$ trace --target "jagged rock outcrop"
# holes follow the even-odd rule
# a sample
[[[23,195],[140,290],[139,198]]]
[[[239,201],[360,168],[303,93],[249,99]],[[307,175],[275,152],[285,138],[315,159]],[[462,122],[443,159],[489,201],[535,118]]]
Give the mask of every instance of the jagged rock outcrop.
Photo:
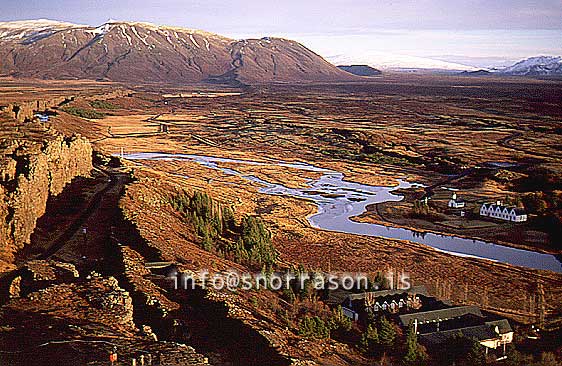
[[[75,94],[70,96],[59,96],[45,99],[26,101],[11,102],[6,104],[0,105],[0,113],[4,113],[19,122],[31,121],[36,113],[50,110],[76,99]],[[127,96],[133,92],[131,90],[119,89],[101,94],[88,95],[80,96],[82,100],[86,101],[101,100],[105,100]]]
[[[97,94],[86,96],[81,96],[80,98],[85,101],[106,100],[107,100],[129,96],[130,96],[135,93],[134,92],[133,90],[125,89],[117,89],[119,90],[115,90],[101,94]]]
[[[25,265],[11,272],[4,275],[0,284],[0,302],[10,299],[17,298],[42,289],[55,285],[73,281],[79,277],[79,272],[73,264],[69,263],[60,262],[53,260],[32,260],[25,263]]]
[[[130,293],[120,286],[117,278],[93,273],[88,277],[77,281],[57,283],[17,297],[9,299],[0,312],[0,321],[3,325],[3,330],[0,334],[0,348],[5,352],[0,354],[0,365],[106,365],[109,354],[116,346],[120,364],[132,365],[135,358],[138,365],[142,364],[140,355],[144,357],[145,364],[188,365],[208,365],[208,359],[197,353],[193,347],[169,341],[157,342],[149,327],[139,328],[135,325],[133,315],[136,310]],[[61,263],[37,261],[34,271],[41,272],[40,277],[46,276],[52,278],[49,271],[59,271]]]
[[[84,294],[85,297],[93,308],[101,310],[107,317],[114,316],[117,324],[134,329],[135,327],[133,319],[133,301],[129,293],[124,289],[120,287],[117,279],[113,277],[104,278],[96,274],[92,279],[92,281],[101,281],[105,288],[99,291],[98,292],[96,286],[89,286]]]
[[[38,100],[10,103],[4,106],[0,106],[0,112],[5,112],[11,117],[20,122],[28,121],[32,119],[34,115],[37,111],[44,111],[65,102],[71,98],[65,97],[55,97],[55,98],[43,100]]]
[[[22,278],[21,276],[17,276],[9,283],[8,292],[8,298],[16,298],[21,296],[21,286]]]
[[[104,277],[95,273],[87,282],[77,283],[66,283],[56,284],[30,293],[26,296],[8,303],[8,307],[15,306],[21,302],[22,308],[35,309],[50,309],[51,314],[66,318],[71,322],[75,320],[92,320],[104,325],[120,329],[132,335],[137,331],[133,321],[133,305],[132,300],[128,292],[119,286],[117,279],[113,277]]]
[[[64,186],[77,176],[88,176],[92,168],[92,148],[89,142],[85,139],[78,136],[67,138],[60,136],[54,142],[47,145],[43,152],[47,158],[47,164],[49,176],[49,192],[54,195],[58,195],[63,190]]]
[[[0,128],[6,127],[7,135],[0,134],[0,261],[10,263],[14,253],[28,243],[36,224],[36,220],[45,213],[47,201],[50,195],[57,195],[63,190],[64,186],[77,176],[88,176],[92,168],[92,148],[89,142],[80,136],[65,137],[46,128],[32,123],[20,126],[7,122],[0,124]]]
[[[157,318],[161,322],[169,313],[179,310],[180,305],[168,299],[160,288],[153,282],[147,278],[151,273],[144,265],[144,258],[138,252],[127,246],[118,244],[118,256],[123,266],[123,272],[125,281],[130,289],[131,293],[134,293],[139,301],[137,305],[143,309],[143,314]]]

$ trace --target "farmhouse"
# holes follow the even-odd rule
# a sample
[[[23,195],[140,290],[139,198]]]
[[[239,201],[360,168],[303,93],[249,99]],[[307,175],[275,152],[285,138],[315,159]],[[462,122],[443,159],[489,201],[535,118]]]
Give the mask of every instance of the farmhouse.
[[[451,198],[448,202],[448,207],[451,208],[463,208],[466,206],[466,202],[462,199],[457,197],[457,193],[453,193]]]
[[[523,222],[527,221],[527,216],[526,212],[522,209],[517,207],[511,206],[504,206],[499,201],[496,203],[486,203],[481,206],[480,211],[481,216],[489,217],[513,222]]]

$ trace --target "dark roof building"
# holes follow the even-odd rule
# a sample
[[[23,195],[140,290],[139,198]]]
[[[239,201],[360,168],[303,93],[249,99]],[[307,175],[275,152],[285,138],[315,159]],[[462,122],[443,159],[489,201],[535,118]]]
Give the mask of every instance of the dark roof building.
[[[505,358],[505,344],[513,342],[513,331],[508,321],[504,319],[493,321],[487,321],[478,307],[474,306],[459,306],[450,308],[399,315],[399,322],[402,327],[414,326],[415,331],[419,334],[420,341],[428,347],[437,349],[455,337],[460,336],[467,338],[474,339],[486,348],[486,353],[488,353],[488,349],[496,349],[503,345],[503,354],[498,355]]]
[[[377,291],[365,292],[357,294],[349,294],[346,298],[352,301],[357,300],[364,299],[367,297],[379,298],[382,297],[389,296],[406,293],[414,293],[426,296],[428,296],[427,289],[423,286],[414,286],[408,289],[401,289],[381,290]]]
[[[428,311],[401,315],[399,317],[400,325],[405,327],[417,321],[417,324],[423,324],[433,322],[444,321],[462,317],[468,315],[473,315],[477,317],[483,317],[483,316],[479,308],[475,306],[461,306],[455,307]]]
[[[503,354],[505,357],[505,344],[513,342],[513,331],[509,323],[505,318],[497,321],[489,321],[479,325],[448,330],[428,333],[420,335],[420,341],[430,348],[437,348],[445,344],[450,340],[459,335],[468,338],[473,339],[477,341],[486,348],[486,354],[489,349],[496,349],[503,345]]]
[[[419,310],[423,308],[430,309],[445,307],[447,305],[430,296],[424,286],[415,286],[408,289],[402,289],[384,290],[360,293],[355,294],[351,293],[347,294],[340,303],[343,311],[345,315],[354,320],[358,320],[362,318],[366,319],[368,314],[374,315],[383,313],[392,314],[401,314]]]

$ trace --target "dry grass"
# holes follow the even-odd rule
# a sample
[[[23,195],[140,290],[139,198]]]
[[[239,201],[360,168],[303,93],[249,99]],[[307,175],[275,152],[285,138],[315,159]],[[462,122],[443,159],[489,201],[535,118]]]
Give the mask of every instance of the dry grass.
[[[300,161],[343,172],[347,180],[376,185],[394,185],[399,177],[430,184],[440,181],[445,177],[415,160],[422,157],[428,164],[436,156],[457,169],[486,161],[509,161],[538,157],[555,170],[562,171],[561,154],[552,135],[532,130],[539,126],[552,132],[562,119],[562,111],[551,106],[559,99],[559,85],[554,82],[403,76],[390,74],[369,84],[297,87],[283,86],[272,87],[262,86],[235,98],[173,98],[165,106],[160,93],[147,87],[133,97],[112,99],[111,103],[119,106],[112,117],[88,122],[88,137],[95,141],[96,148],[106,153],[159,151],[196,154],[262,161],[269,160]],[[313,204],[301,200],[258,194],[259,185],[187,161],[151,162],[144,161],[134,169],[143,177],[142,183],[163,193],[171,185],[205,190],[218,199],[236,205],[240,214],[260,212],[274,232],[276,244],[285,262],[303,263],[313,268],[365,271],[371,272],[387,268],[409,271],[416,283],[426,284],[433,293],[460,302],[476,303],[482,306],[527,311],[538,278],[545,282],[549,307],[561,307],[560,275],[516,268],[481,260],[454,257],[414,243],[342,234],[312,229],[305,218],[317,210]],[[178,228],[186,237],[174,236],[165,228],[171,217],[142,200],[123,203],[133,212],[142,212],[146,220],[141,226],[144,235],[168,248],[170,258],[185,254],[189,247],[176,247],[176,242],[190,237]],[[270,181],[300,188],[311,174],[273,166],[262,168],[238,165],[237,169]],[[473,199],[495,200],[497,196],[509,193],[506,187],[494,181],[467,181],[458,183],[464,195]],[[169,134],[110,138],[106,128],[112,126],[112,133],[150,132],[157,128],[144,119],[161,114],[158,119],[170,124]],[[70,131],[83,127],[67,115],[53,119],[58,127]],[[193,267],[210,264],[213,260],[194,250],[190,255]],[[497,142],[519,131],[522,135],[511,141],[516,148],[501,146]],[[402,215],[406,206],[398,206],[396,216]],[[213,147],[201,141],[212,141]]]

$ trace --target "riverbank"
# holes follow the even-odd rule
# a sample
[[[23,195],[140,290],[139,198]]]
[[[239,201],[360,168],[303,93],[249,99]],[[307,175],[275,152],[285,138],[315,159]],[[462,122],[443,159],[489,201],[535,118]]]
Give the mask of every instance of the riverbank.
[[[526,223],[514,223],[497,220],[480,219],[472,211],[477,205],[474,196],[466,195],[469,208],[464,211],[469,213],[464,217],[460,217],[460,210],[447,210],[446,206],[451,193],[447,190],[442,190],[432,197],[432,207],[440,206],[443,210],[436,215],[443,219],[438,221],[411,216],[413,204],[418,198],[420,194],[406,190],[399,190],[400,195],[404,196],[404,200],[397,202],[384,202],[368,205],[364,213],[352,218],[356,222],[376,224],[411,230],[423,233],[432,233],[440,235],[453,235],[465,238],[492,242],[509,247],[553,255],[561,255],[562,251],[555,249],[549,244],[550,240],[545,233],[534,230]]]

